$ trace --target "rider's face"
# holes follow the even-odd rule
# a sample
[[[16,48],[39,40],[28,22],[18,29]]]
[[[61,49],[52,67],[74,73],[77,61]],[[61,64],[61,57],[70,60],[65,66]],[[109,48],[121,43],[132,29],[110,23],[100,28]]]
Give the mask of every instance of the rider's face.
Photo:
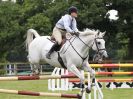
[[[71,16],[76,18],[78,15],[78,14],[74,12],[70,14],[72,15]]]

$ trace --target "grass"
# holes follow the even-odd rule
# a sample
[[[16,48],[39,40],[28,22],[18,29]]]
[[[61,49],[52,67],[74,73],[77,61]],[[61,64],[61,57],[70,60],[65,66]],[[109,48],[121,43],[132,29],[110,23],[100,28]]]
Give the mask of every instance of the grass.
[[[39,92],[51,92],[46,89],[48,89],[47,86],[47,80],[38,80],[36,81],[4,81],[0,82],[0,89],[5,89],[20,90],[25,90]],[[112,90],[108,89],[102,89],[102,90],[104,94],[104,99],[133,99],[133,89],[116,89]],[[34,96],[36,97],[30,96],[23,96],[19,95],[7,94],[0,93],[0,99],[60,99],[59,97],[55,98],[57,97],[40,97]],[[78,93],[77,89],[76,91],[64,91],[60,93]],[[56,91],[57,93],[60,91]],[[64,99],[66,98],[61,98]]]

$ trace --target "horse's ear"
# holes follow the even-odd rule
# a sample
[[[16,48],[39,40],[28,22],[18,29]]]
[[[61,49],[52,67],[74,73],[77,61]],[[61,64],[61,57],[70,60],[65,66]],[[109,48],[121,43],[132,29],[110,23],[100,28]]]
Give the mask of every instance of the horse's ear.
[[[98,37],[100,35],[100,31],[98,29],[97,34]]]
[[[103,38],[106,32],[105,30],[102,34]]]
[[[101,34],[100,33],[100,31],[98,31],[97,35]]]

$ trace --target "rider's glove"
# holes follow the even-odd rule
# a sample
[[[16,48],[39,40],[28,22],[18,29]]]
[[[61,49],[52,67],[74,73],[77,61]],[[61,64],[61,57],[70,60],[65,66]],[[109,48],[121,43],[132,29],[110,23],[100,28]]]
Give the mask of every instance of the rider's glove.
[[[80,33],[78,32],[74,32],[74,35],[79,36]]]

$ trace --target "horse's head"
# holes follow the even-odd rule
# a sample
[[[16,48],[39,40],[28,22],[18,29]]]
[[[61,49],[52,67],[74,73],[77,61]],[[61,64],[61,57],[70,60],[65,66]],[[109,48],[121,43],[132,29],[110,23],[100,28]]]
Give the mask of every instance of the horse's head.
[[[90,48],[91,47],[95,52],[96,50],[96,53],[100,55],[101,59],[103,57],[108,57],[105,46],[105,42],[103,38],[105,34],[105,32],[103,32],[103,33],[98,30],[85,29],[83,32],[80,32],[80,39],[85,45],[85,46]]]
[[[94,43],[92,47],[92,49],[96,51],[98,55],[99,54],[102,58],[103,57],[107,58],[108,56],[105,46],[105,40],[103,38],[105,34],[105,32],[101,33],[103,32],[97,31],[96,35],[95,33]]]

